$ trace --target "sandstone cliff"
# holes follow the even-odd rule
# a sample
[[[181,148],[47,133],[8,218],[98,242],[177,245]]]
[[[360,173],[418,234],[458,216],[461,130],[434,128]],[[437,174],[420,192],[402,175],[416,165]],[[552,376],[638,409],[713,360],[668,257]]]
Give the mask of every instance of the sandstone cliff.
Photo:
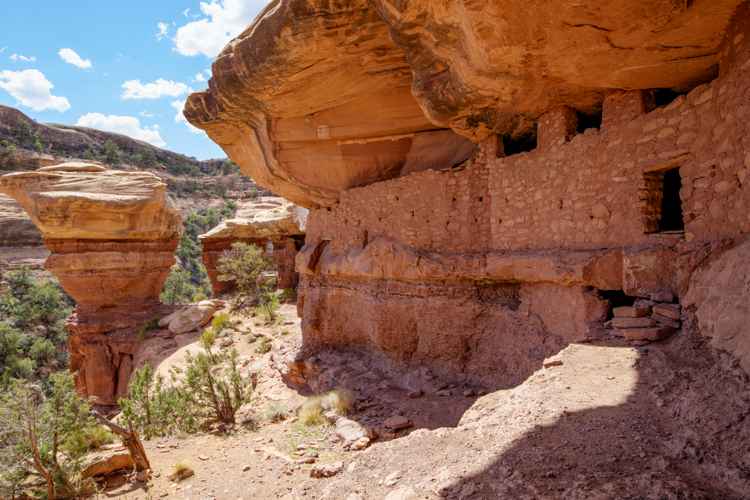
[[[202,257],[210,279],[214,293],[221,293],[231,288],[231,283],[219,281],[217,269],[218,261],[224,251],[230,248],[233,243],[240,242],[256,245],[264,249],[275,265],[278,276],[277,286],[282,289],[293,288],[297,285],[297,274],[295,270],[295,257],[304,240],[305,226],[308,211],[278,197],[264,197],[255,201],[239,203],[235,217],[224,221],[219,225],[199,237],[203,248]]]
[[[132,357],[138,342],[136,329],[160,314],[159,293],[174,261],[174,253],[181,231],[180,217],[167,197],[165,183],[152,173],[114,171],[96,164],[66,163],[29,172],[19,172],[0,177],[0,191],[17,200],[40,231],[51,254],[45,265],[58,279],[65,290],[77,303],[75,312],[68,322],[71,369],[76,372],[77,386],[82,393],[95,397],[99,404],[115,404],[117,396],[124,394],[132,365]]]

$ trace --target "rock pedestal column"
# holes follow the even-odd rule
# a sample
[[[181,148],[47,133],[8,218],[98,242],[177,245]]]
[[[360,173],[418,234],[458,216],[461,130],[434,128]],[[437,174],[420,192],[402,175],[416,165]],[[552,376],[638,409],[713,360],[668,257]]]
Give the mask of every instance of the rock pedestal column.
[[[68,321],[70,366],[75,373],[77,388],[82,394],[93,397],[98,404],[112,405],[125,393],[132,366],[132,358],[140,339],[139,333],[148,322],[163,315],[166,308],[159,303],[159,294],[172,265],[181,230],[180,216],[166,196],[166,185],[153,173],[109,170],[99,165],[80,163],[66,163],[29,172],[9,174],[0,178],[0,191],[16,199],[39,229],[51,254],[44,266],[58,278],[65,291],[77,302],[75,312]]]

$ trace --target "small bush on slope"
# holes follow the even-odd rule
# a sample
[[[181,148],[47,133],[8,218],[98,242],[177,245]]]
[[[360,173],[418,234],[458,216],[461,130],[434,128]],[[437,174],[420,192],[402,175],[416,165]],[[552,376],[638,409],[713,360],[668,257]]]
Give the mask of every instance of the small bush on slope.
[[[167,385],[162,377],[154,377],[153,370],[147,366],[135,371],[129,386],[128,397],[119,401],[125,420],[147,438],[183,432],[190,433],[207,428],[213,423],[234,425],[236,411],[251,399],[252,387],[250,379],[243,379],[239,373],[237,351],[233,349],[227,352],[214,350],[215,332],[209,327],[201,337],[202,351],[193,356],[187,353],[185,370],[173,370],[171,383]]]

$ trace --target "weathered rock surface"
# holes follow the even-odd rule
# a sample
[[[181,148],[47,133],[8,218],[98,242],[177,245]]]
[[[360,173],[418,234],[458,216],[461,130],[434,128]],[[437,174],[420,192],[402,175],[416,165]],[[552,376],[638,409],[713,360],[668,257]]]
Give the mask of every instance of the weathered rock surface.
[[[34,171],[8,174],[0,178],[0,191],[16,199],[40,231],[51,254],[45,265],[59,280],[63,288],[78,304],[67,325],[71,333],[69,344],[71,369],[75,371],[78,389],[84,394],[95,397],[99,404],[113,404],[125,391],[137,340],[137,330],[152,319],[166,314],[159,303],[159,293],[174,261],[174,253],[181,230],[180,218],[166,195],[166,185],[155,174],[109,170],[99,164],[67,163]]]
[[[86,456],[82,465],[81,478],[103,477],[118,472],[128,472],[133,470],[135,466],[131,456],[126,448],[121,446],[112,446],[104,450],[93,453]]]
[[[722,35],[739,0],[699,3],[664,0],[619,1],[605,6],[595,0],[529,3],[513,0],[431,2],[427,0],[407,2],[352,0],[331,3],[320,0],[277,0],[269,4],[252,26],[226,47],[214,64],[210,90],[192,95],[184,112],[191,123],[205,130],[256,182],[302,205],[331,205],[343,190],[435,166],[446,169],[471,155],[471,144],[446,128],[479,142],[490,134],[522,135],[531,131],[534,121],[546,111],[562,104],[590,114],[600,108],[607,89],[685,88],[711,78],[716,64]]]
[[[218,262],[224,251],[230,248],[233,243],[242,242],[259,246],[265,249],[269,257],[274,261],[278,275],[278,287],[282,289],[296,287],[297,277],[294,266],[296,254],[303,241],[308,210],[297,206],[282,198],[276,197],[263,197],[251,202],[241,202],[234,218],[226,220],[216,227],[199,237],[203,248],[202,256],[214,293],[221,293],[231,288],[232,283],[219,281],[217,268]]]
[[[166,316],[159,321],[159,326],[166,327],[174,334],[181,334],[196,330],[206,325],[211,319],[215,312],[226,306],[224,302],[220,300],[205,300],[195,304],[191,304],[180,309]]]
[[[704,268],[695,273],[691,279],[689,291],[685,298],[684,305],[694,308],[700,332],[711,339],[711,344],[715,347],[729,352],[736,356],[745,370],[750,374],[750,308],[750,242],[746,241],[718,255]]]
[[[0,247],[10,247],[33,246],[42,245],[42,237],[39,231],[29,217],[24,211],[13,199],[0,194]]]

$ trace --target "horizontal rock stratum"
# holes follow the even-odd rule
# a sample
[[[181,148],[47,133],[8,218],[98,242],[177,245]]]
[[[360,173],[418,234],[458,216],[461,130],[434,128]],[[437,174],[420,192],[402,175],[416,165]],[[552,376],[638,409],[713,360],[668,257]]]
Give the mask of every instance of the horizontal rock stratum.
[[[9,174],[0,177],[0,191],[17,200],[40,231],[51,254],[44,265],[59,279],[62,288],[77,302],[75,312],[68,322],[71,370],[75,371],[78,389],[101,404],[114,404],[125,392],[138,342],[136,330],[151,319],[164,313],[158,299],[164,282],[175,260],[174,254],[182,229],[180,217],[166,194],[166,184],[152,173],[109,170],[101,165],[86,163],[64,163],[34,171]]]
[[[229,44],[215,61],[209,90],[191,95],[184,112],[189,121],[209,134],[247,174],[263,186],[303,206],[332,205],[342,191],[427,168],[449,168],[470,156],[474,144],[494,133],[519,138],[531,132],[537,119],[546,111],[562,104],[587,114],[600,110],[606,92],[613,89],[689,88],[714,76],[723,32],[740,0],[688,2],[670,0],[562,1],[525,2],[520,0],[458,1],[324,0],[273,0],[247,30]]]

